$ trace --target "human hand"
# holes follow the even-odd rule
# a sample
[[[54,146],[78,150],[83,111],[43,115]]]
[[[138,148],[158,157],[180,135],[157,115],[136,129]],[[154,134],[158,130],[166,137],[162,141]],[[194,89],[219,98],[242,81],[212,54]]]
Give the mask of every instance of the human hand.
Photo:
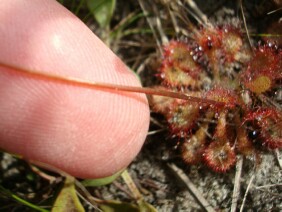
[[[137,154],[143,143],[147,132],[149,120],[149,111],[147,101],[144,95],[124,93],[117,93],[100,90],[91,90],[79,87],[53,82],[44,81],[20,75],[0,66],[0,148],[13,153],[20,154],[25,158],[49,164],[77,177],[84,178],[98,178],[111,175],[127,166]],[[126,85],[140,86],[139,82],[121,61],[78,19],[55,1],[51,0],[34,0],[30,1],[18,0],[6,1],[0,5],[0,61],[12,65],[31,70],[37,70],[62,76],[71,77],[93,82],[103,82]]]

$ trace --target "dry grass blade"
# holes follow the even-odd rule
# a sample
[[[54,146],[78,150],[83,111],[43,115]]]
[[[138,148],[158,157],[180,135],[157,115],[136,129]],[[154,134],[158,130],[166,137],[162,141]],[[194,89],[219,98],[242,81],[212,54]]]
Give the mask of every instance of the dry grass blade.
[[[84,196],[88,203],[92,204],[91,205],[95,210],[100,212],[101,211],[98,207],[97,204],[99,201],[99,199],[93,197],[87,190],[78,180],[74,179],[74,182],[75,186],[80,190],[76,192],[79,193],[79,196]],[[64,177],[74,178],[71,176],[67,173],[61,170],[56,167],[52,166],[51,165],[36,161],[28,160],[29,163],[32,164],[36,165],[50,171],[57,173]]]
[[[97,204],[102,202],[102,201],[92,196],[84,186],[77,180],[75,180],[75,184],[77,191],[76,193],[82,198],[82,196],[85,201],[86,199],[86,201],[90,206],[91,204],[91,207],[97,211],[102,212],[97,206]]]
[[[157,44],[158,47],[160,51],[162,50],[161,46],[162,46],[161,42],[159,41],[157,33],[154,27],[153,21],[154,22],[152,18],[149,17],[149,13],[146,8],[144,4],[143,0],[140,0],[138,1],[140,6],[142,9],[144,14],[151,29],[153,33],[153,35]]]
[[[244,209],[244,207],[247,195],[250,188],[254,179],[255,179],[255,175],[254,173],[251,177],[245,193],[242,204],[240,208],[240,212],[242,212]]]
[[[210,26],[210,24],[208,20],[208,19],[205,14],[201,13],[203,12],[201,11],[193,0],[186,0],[186,1],[189,6],[194,12],[194,14],[193,14],[195,19],[200,23],[203,25]]]
[[[280,150],[275,150],[275,155],[277,159],[278,163],[280,167],[281,170],[282,168],[282,156],[279,151]]]
[[[169,163],[168,166],[175,174],[178,178],[179,178],[184,182],[188,189],[191,193],[198,201],[205,210],[205,211],[210,212],[215,212],[215,210],[213,208],[202,195],[198,189],[196,188],[192,182],[185,173],[174,164],[173,163]]]
[[[237,161],[236,168],[236,174],[234,180],[234,186],[232,198],[232,202],[230,212],[235,212],[237,208],[238,199],[240,194],[240,182],[242,170],[243,162],[243,157],[241,156],[239,156]]]
[[[240,0],[239,5],[240,3],[240,8],[241,12],[244,25],[246,32],[246,33],[248,40],[249,44],[252,50],[252,45],[249,32],[247,25],[246,18],[244,12],[243,4],[243,0]]]
[[[127,170],[126,170],[122,172],[121,176],[126,184],[130,190],[136,201],[137,200],[138,200],[142,199],[142,195],[136,186],[134,182],[129,174]]]

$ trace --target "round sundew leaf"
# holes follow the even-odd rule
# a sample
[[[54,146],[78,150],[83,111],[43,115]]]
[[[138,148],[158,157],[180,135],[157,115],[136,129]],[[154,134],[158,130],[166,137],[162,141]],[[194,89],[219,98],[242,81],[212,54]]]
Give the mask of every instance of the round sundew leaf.
[[[251,111],[246,114],[244,118],[244,122],[248,122],[251,124],[255,123],[259,128],[260,133],[259,136],[262,141],[263,145],[267,146],[268,148],[273,149],[282,148],[282,117],[281,113],[277,110],[272,108],[259,108],[254,111]]]
[[[199,45],[203,48],[204,52],[211,51],[209,50],[220,48],[222,44],[222,34],[220,29],[216,28],[202,28],[199,32],[195,37],[195,39]]]
[[[169,54],[167,54],[167,57],[171,62],[182,63],[182,61],[186,61],[185,60],[189,54],[189,50],[187,46],[185,44],[178,42],[177,44],[175,40],[175,44],[174,45],[170,45],[166,47],[166,49]]]
[[[236,93],[232,90],[219,87],[214,87],[206,93],[206,98],[209,99],[216,101],[225,103],[225,107],[228,108],[234,108],[239,101],[238,102],[238,97]]]
[[[260,76],[251,81],[245,84],[247,88],[248,88],[253,92],[257,94],[261,94],[261,93],[265,92],[271,88],[271,79],[267,76]]]
[[[234,151],[228,142],[218,141],[214,141],[205,149],[204,158],[204,159],[209,167],[213,170],[217,172],[225,172],[228,170],[235,164],[236,160],[236,155]]]
[[[170,56],[169,55],[169,60],[176,66],[181,68],[183,70],[188,73],[192,73],[196,76],[195,72],[200,72],[200,69],[196,62],[194,60],[191,54],[190,55],[191,50],[190,50],[186,47],[187,48],[177,46],[170,52],[172,52]]]
[[[180,86],[178,87],[184,86],[188,86],[195,87],[197,83],[195,79],[194,79],[186,72],[182,69],[176,66],[168,65],[166,65],[162,67],[162,72],[161,76],[166,83],[173,86]]]
[[[254,56],[252,60],[250,61],[249,68],[253,73],[258,74],[261,72],[262,72],[265,70],[273,70],[277,67],[278,57],[278,56],[272,48],[266,46],[262,46],[257,49],[255,49]]]
[[[161,72],[171,76],[166,76],[171,79],[167,79],[168,83],[172,82],[177,83],[183,83],[184,87],[191,84],[190,79],[188,76],[184,77],[184,75],[179,72],[184,72],[194,79],[195,81],[199,76],[201,72],[202,74],[200,66],[195,60],[193,56],[193,52],[189,45],[183,42],[179,41],[171,41],[169,44],[164,47],[164,56],[162,64]],[[176,72],[176,69],[177,70],[179,74],[173,74],[168,72]],[[189,81],[188,84],[186,79],[186,77]],[[177,79],[177,75],[179,75],[178,80]],[[180,86],[182,85],[177,85]]]
[[[238,33],[233,30],[225,30],[222,37],[222,48],[224,52],[224,56],[226,57],[227,61],[231,61],[234,60],[236,55],[242,47],[243,43],[242,39],[239,33]]]
[[[170,112],[170,114],[168,117],[168,123],[169,123],[172,130],[172,132],[177,133],[183,134],[183,135],[188,133],[189,130],[194,126],[195,122],[199,115],[199,107],[189,103],[186,103],[182,104],[176,104],[172,109]]]
[[[154,112],[156,112],[160,113],[164,115],[166,115],[168,114],[171,107],[174,101],[174,99],[169,97],[165,97],[156,95],[153,95],[150,99],[150,105],[152,105],[152,108]]]
[[[264,118],[266,119],[262,122],[264,123],[260,123],[261,128],[261,137],[262,137],[264,141],[264,145],[271,149],[278,149],[282,148],[282,122],[281,118],[279,118],[278,114],[274,112],[273,112],[268,116]]]

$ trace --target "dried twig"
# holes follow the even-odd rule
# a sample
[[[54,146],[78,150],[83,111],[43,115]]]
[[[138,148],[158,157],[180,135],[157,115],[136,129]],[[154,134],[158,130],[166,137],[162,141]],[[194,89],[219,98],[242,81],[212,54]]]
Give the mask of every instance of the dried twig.
[[[49,181],[50,183],[51,184],[55,182],[56,182],[58,177],[55,177],[51,175],[49,175],[40,170],[39,168],[31,164],[29,164],[31,169],[32,169],[32,171],[44,179]]]
[[[242,16],[243,21],[247,36],[249,44],[251,48],[251,50],[252,48],[253,50],[252,45],[249,32],[247,26],[245,15],[243,9],[243,0],[241,0],[239,1],[240,5],[240,8]]]
[[[136,186],[134,182],[129,174],[127,170],[124,170],[121,175],[121,176],[131,192],[133,196],[136,201],[143,199],[142,195]]]
[[[242,204],[240,208],[240,212],[242,212],[244,207],[247,195],[250,188],[255,177],[255,175],[254,173],[251,177],[248,185],[245,193],[244,196]]]
[[[159,18],[160,17],[150,17],[150,14],[145,5],[145,4],[144,0],[138,0],[139,4],[144,14],[151,29],[153,33],[153,37],[154,36],[157,43],[158,49],[159,47],[160,52],[162,52],[162,45],[168,42],[168,40],[163,31],[161,26],[161,22]],[[161,43],[158,38],[158,33],[156,31],[156,27],[158,30],[159,34],[161,38]]]
[[[279,165],[282,170],[282,156],[279,151],[280,150],[276,149],[275,152],[276,157]]]
[[[242,170],[243,161],[243,157],[242,156],[238,156],[238,160],[236,166],[236,173],[234,181],[234,187],[233,191],[232,200],[231,208],[230,212],[235,212],[237,207],[238,200],[240,193],[240,182]]]
[[[193,0],[187,0],[185,1],[193,11],[192,16],[193,14],[193,16],[197,21],[203,25],[210,26],[211,26],[211,25],[208,20],[207,16],[201,11]]]
[[[264,189],[272,187],[282,186],[282,184],[271,184],[267,185],[259,186],[253,187],[256,189]]]
[[[203,196],[201,193],[195,186],[185,173],[173,163],[168,163],[170,164],[167,164],[170,169],[174,172],[176,176],[184,182],[190,192],[198,201],[203,208],[208,212],[215,212],[214,208],[208,202]]]

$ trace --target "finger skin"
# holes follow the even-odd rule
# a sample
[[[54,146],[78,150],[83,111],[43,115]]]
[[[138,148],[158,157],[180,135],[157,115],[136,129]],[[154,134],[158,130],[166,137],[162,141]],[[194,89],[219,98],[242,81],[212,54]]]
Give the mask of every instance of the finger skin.
[[[22,155],[26,158],[49,164],[77,177],[84,178],[97,178],[111,175],[128,165],[139,151],[145,139],[149,122],[149,111],[147,101],[144,95],[88,89],[49,81],[44,81],[20,75],[0,66],[0,148],[10,152]],[[126,85],[140,86],[139,82],[123,63],[77,18],[55,1],[51,0],[13,0],[0,4],[0,61],[27,69],[66,76],[94,82],[103,82]]]

